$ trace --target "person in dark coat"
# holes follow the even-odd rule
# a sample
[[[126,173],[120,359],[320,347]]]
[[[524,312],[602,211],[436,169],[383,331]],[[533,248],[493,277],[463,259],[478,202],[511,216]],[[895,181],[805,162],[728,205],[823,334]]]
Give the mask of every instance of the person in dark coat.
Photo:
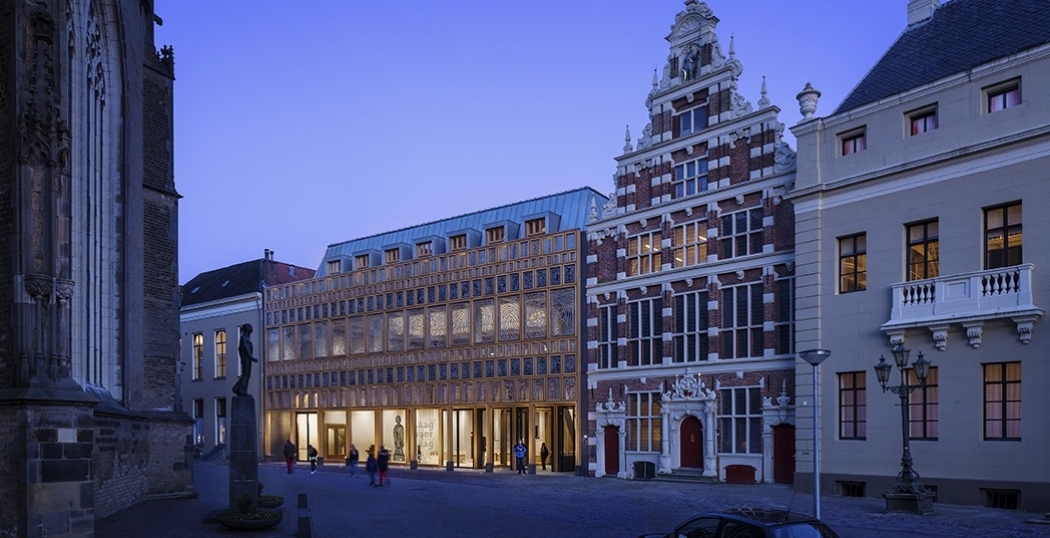
[[[370,477],[370,486],[374,487],[378,485],[375,480],[378,469],[378,462],[374,453],[374,447],[369,447],[367,452],[368,456],[366,462],[366,469]]]
[[[358,472],[359,456],[359,452],[356,448],[355,445],[351,444],[350,449],[349,455],[347,459],[347,464],[350,468],[351,473],[351,477],[356,477],[360,474]]]
[[[379,473],[379,486],[383,485],[385,480],[389,485],[390,481],[388,475],[388,470],[390,457],[390,453],[385,446],[381,446],[378,456],[377,462]]]
[[[310,463],[311,470],[311,474],[315,474],[316,472],[318,457],[318,451],[312,444],[308,444],[307,453],[308,459]]]
[[[545,443],[541,443],[540,454],[542,469],[545,470],[546,468],[546,461],[549,456],[549,451]]]
[[[292,443],[290,439],[287,439],[283,449],[283,454],[285,458],[287,469],[287,473],[290,474],[293,472],[293,467],[297,450],[296,446]]]

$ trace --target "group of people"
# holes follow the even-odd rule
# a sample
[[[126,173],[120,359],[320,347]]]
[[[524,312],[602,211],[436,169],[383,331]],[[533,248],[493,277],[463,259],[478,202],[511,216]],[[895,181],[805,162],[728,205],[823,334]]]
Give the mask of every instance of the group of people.
[[[292,474],[298,450],[295,444],[288,438],[283,448],[283,456],[284,454],[288,474]],[[315,474],[317,469],[318,461],[318,451],[312,444],[308,444],[307,449],[307,457],[310,464],[311,474]]]
[[[369,474],[371,487],[382,487],[385,483],[389,486],[391,482],[388,475],[389,463],[391,456],[390,452],[386,447],[381,445],[377,455],[374,445],[369,447],[367,451],[366,470]],[[359,455],[355,447],[351,444],[351,457],[349,458],[351,469],[351,476],[354,477],[358,475],[357,468]],[[378,482],[375,480],[378,472]]]
[[[389,463],[391,455],[385,446],[381,445],[377,454],[373,445],[367,449],[366,469],[370,478],[370,487],[381,487],[385,483],[390,484],[390,479],[388,475]],[[511,449],[516,459],[518,475],[527,475],[527,468],[526,464],[528,449],[521,437]],[[297,446],[288,438],[283,449],[288,474],[293,473],[297,452]],[[360,455],[355,445],[351,444],[347,460],[347,464],[351,472],[351,477],[355,477],[360,474],[358,470]],[[307,454],[312,474],[316,473],[318,458],[318,451],[312,444],[308,444]],[[546,462],[549,455],[549,451],[545,443],[541,443],[540,454],[542,469],[546,471]],[[378,473],[378,482],[375,480]]]
[[[517,443],[512,447],[512,451],[516,459],[518,475],[523,475],[527,474],[527,467],[526,462],[528,453],[528,449],[522,438],[519,438]],[[546,462],[549,455],[549,451],[544,441],[540,448],[541,468],[546,471]]]

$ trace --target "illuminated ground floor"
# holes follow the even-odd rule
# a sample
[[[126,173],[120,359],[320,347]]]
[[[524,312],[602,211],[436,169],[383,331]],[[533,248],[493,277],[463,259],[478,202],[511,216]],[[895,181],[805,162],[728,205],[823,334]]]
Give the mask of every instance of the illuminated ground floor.
[[[363,463],[370,447],[385,446],[390,452],[392,465],[444,466],[448,469],[510,469],[516,464],[511,448],[521,438],[528,448],[527,462],[542,471],[573,472],[580,463],[580,437],[576,406],[571,404],[488,405],[468,406],[408,407],[272,410],[266,412],[265,423],[267,454],[280,458],[286,438],[291,439],[298,449],[298,460],[305,460],[307,445],[312,444],[326,461],[345,462],[351,444],[357,448]]]

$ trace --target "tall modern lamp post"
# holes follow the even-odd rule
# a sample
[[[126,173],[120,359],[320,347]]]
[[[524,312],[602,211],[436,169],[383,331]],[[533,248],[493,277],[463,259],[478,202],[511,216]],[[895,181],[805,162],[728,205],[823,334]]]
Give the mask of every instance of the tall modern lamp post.
[[[803,360],[813,366],[814,403],[814,494],[815,518],[820,519],[821,515],[820,506],[820,417],[819,380],[818,376],[820,364],[831,355],[831,351],[824,349],[812,349],[799,352]]]
[[[909,394],[915,390],[925,387],[930,365],[921,352],[911,366],[920,384],[916,385],[908,385],[906,374],[910,350],[899,344],[891,350],[901,379],[897,386],[887,386],[893,367],[886,362],[884,356],[880,356],[879,362],[874,368],[879,382],[884,392],[891,392],[899,396],[901,409],[903,452],[901,463],[901,470],[897,477],[893,488],[884,495],[888,512],[908,512],[921,514],[933,513],[933,494],[924,487],[917,472],[912,468],[912,458],[910,452],[909,415]]]

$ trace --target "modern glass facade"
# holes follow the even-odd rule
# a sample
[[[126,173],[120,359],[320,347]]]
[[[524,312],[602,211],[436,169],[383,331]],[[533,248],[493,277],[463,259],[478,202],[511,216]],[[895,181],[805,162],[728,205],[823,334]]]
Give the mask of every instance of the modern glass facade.
[[[584,337],[582,322],[584,239],[582,224],[556,212],[567,200],[558,195],[502,208],[503,221],[475,225],[483,228],[460,242],[462,219],[449,219],[443,234],[434,236],[434,224],[427,225],[417,240],[429,243],[428,248],[391,247],[382,236],[330,247],[320,278],[267,289],[265,296],[265,444],[268,455],[279,455],[285,439],[293,439],[304,458],[306,444],[313,444],[324,458],[342,463],[353,443],[364,458],[369,447],[387,446],[393,463],[462,468],[511,467],[511,448],[520,437],[530,449],[529,461],[540,467],[540,447],[544,442],[552,453],[547,463],[555,471],[572,471],[584,461],[580,452]],[[543,200],[550,205],[545,227],[523,226]],[[604,198],[587,188],[570,200],[605,202]],[[480,232],[503,227],[505,240],[480,242],[498,235]],[[412,229],[390,232],[403,241]],[[332,264],[342,255],[347,265]],[[388,254],[371,256],[369,250]]]

